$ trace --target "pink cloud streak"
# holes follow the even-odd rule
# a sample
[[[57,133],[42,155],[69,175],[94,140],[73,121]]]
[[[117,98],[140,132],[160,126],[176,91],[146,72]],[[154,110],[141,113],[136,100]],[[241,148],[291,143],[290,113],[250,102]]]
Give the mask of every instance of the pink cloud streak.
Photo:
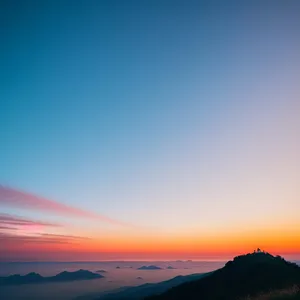
[[[62,226],[59,224],[42,222],[34,220],[27,219],[20,217],[8,214],[0,214],[0,249],[10,251],[9,249],[18,249],[22,252],[24,249],[25,244],[38,249],[40,245],[45,245],[49,244],[53,245],[64,244],[79,244],[85,241],[91,239],[87,237],[61,234],[44,233],[42,229],[45,227],[53,227]],[[33,231],[27,230],[29,228],[33,228]]]
[[[21,217],[15,216],[8,214],[1,214],[0,212],[0,225],[9,226],[45,226],[54,227],[58,227],[62,226],[60,224],[44,222],[33,220],[26,219]]]
[[[48,234],[24,235],[21,235],[17,233],[13,232],[6,232],[8,231],[0,232],[0,250],[5,250],[9,251],[9,249],[13,249],[18,250],[22,253],[25,250],[24,245],[30,245],[35,248],[32,249],[41,250],[39,245],[48,245],[50,244],[55,246],[62,244],[69,244],[78,245],[88,239],[88,238],[77,236],[75,236]]]
[[[8,206],[25,208],[35,210],[45,211],[60,215],[93,219],[105,222],[116,225],[129,226],[130,225],[117,220],[112,219],[108,217],[95,213],[67,205],[51,200],[25,192],[8,187],[0,185],[0,205],[6,205]]]

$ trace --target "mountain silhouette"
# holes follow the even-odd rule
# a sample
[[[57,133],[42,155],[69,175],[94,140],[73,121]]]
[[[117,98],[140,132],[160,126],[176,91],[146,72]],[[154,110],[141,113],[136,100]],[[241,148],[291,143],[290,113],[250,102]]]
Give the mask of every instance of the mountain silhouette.
[[[204,273],[202,274],[193,274],[184,276],[180,275],[168,280],[157,283],[146,283],[138,286],[132,287],[122,287],[115,290],[106,292],[101,295],[97,297],[96,296],[92,298],[87,296],[87,297],[82,296],[75,299],[78,300],[94,299],[101,300],[139,300],[143,299],[148,296],[160,294],[166,291],[172,287],[177,286],[185,282],[196,280],[206,276],[211,273]]]
[[[300,284],[300,267],[294,263],[288,262],[279,256],[273,256],[267,253],[260,251],[235,257],[232,261],[227,262],[224,267],[213,272],[208,276],[201,279],[185,283],[172,288],[160,295],[148,297],[147,300],[183,300],[187,299],[191,300],[195,299],[216,300],[235,300],[257,295],[275,289],[279,289],[289,287],[295,284]]]
[[[0,286],[3,285],[17,285],[26,284],[39,283],[56,282],[60,282],[80,280],[87,280],[99,278],[103,278],[104,276],[85,270],[80,269],[80,270],[73,272],[69,272],[65,271],[58,274],[54,276],[48,277],[44,277],[37,273],[32,272],[22,276],[18,274],[5,277],[0,277]]]
[[[151,266],[143,266],[137,269],[140,270],[159,270],[163,269],[159,267],[154,265],[149,265]]]

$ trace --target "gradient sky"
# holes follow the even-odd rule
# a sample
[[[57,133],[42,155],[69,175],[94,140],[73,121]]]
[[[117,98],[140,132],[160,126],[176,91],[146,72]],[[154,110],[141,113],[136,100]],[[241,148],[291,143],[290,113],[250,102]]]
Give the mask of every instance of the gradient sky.
[[[6,260],[68,260],[202,258],[229,256],[258,248],[300,259],[300,5],[299,1],[129,1],[1,1],[1,25],[0,157],[0,258]]]

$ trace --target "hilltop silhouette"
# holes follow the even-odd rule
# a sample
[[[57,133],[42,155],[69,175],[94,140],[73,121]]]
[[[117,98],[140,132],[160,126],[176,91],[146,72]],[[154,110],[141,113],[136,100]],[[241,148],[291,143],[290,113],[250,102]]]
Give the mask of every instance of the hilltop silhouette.
[[[37,273],[32,272],[22,276],[22,275],[17,274],[5,277],[0,277],[0,286],[3,285],[15,285],[30,284],[37,283],[58,282],[62,282],[80,280],[87,280],[99,278],[103,278],[104,276],[85,270],[80,269],[80,270],[73,272],[69,272],[65,271],[58,274],[54,276],[48,277],[44,277]]]
[[[294,263],[289,262],[278,256],[274,256],[259,249],[253,253],[239,256],[228,262],[224,267],[213,272],[208,276],[201,279],[185,283],[172,288],[160,295],[149,297],[145,299],[150,300],[183,300],[187,299],[191,300],[195,299],[216,300],[231,300],[246,299],[246,297],[254,296],[275,289],[281,289],[290,287],[296,284],[300,284],[300,267]]]

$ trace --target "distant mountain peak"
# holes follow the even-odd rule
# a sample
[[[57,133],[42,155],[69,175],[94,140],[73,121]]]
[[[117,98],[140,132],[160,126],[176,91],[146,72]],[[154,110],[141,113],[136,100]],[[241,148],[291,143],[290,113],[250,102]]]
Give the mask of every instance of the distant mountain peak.
[[[143,266],[137,269],[140,270],[161,270],[161,268],[157,266],[153,265],[148,265],[150,266]]]
[[[26,275],[24,276],[31,277],[43,277],[41,275],[35,272],[31,272]]]
[[[87,270],[86,270],[81,269],[73,272],[64,271],[54,276],[46,277],[44,277],[37,273],[33,272],[27,274],[22,276],[22,275],[17,274],[5,277],[0,277],[0,286],[3,285],[15,285],[33,283],[59,282],[64,281],[86,280],[102,278],[105,276],[91,272]]]

